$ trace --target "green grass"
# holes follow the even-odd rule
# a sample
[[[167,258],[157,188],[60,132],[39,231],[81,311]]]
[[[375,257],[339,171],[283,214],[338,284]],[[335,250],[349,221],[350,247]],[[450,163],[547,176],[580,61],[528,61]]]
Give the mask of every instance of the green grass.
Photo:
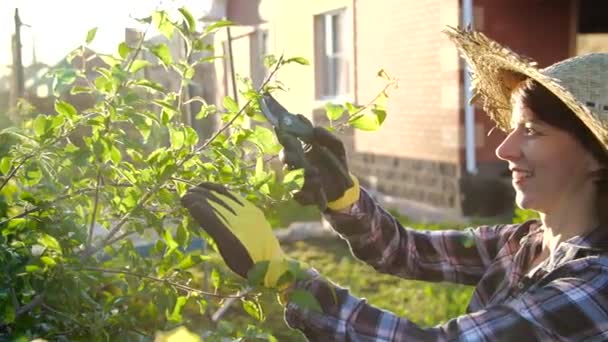
[[[318,208],[314,206],[301,206],[294,200],[290,200],[279,204],[273,211],[267,214],[267,218],[273,228],[287,228],[291,223],[299,221],[319,221],[321,218]]]
[[[428,283],[419,281],[405,280],[389,275],[381,274],[352,256],[345,241],[338,239],[318,239],[298,242],[283,246],[286,253],[291,257],[307,263],[334,282],[349,289],[353,295],[367,299],[370,304],[404,317],[422,326],[429,327],[446,321],[464,313],[472,292],[471,287],[442,283]],[[241,330],[249,324],[253,324],[271,333],[280,341],[306,341],[303,335],[297,331],[289,329],[283,320],[283,310],[272,295],[266,295],[261,298],[266,317],[265,322],[257,322],[247,315],[238,303],[223,317],[226,322],[230,322]]]

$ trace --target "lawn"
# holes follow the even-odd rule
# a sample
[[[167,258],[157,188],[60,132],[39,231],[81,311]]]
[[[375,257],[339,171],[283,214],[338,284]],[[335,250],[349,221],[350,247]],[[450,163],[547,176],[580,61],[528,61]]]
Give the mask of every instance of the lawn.
[[[444,283],[429,283],[402,279],[389,275],[381,274],[352,256],[345,241],[337,238],[307,240],[283,245],[285,252],[291,257],[309,264],[336,283],[349,289],[356,296],[366,298],[370,304],[393,312],[425,327],[433,326],[464,313],[472,292],[472,287],[462,286]],[[299,332],[289,329],[284,322],[282,309],[273,296],[264,296],[262,302],[266,317],[265,321],[257,322],[247,315],[238,303],[224,316],[224,321],[217,327],[224,329],[238,328],[243,329],[248,324],[253,324],[271,333],[280,341],[307,341]],[[410,226],[424,227],[424,229],[440,229],[443,225],[421,225],[410,222],[405,218],[399,218]]]

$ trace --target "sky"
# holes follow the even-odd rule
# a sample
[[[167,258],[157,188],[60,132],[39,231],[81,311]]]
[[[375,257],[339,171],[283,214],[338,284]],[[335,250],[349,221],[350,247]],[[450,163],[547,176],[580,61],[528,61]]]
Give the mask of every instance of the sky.
[[[128,27],[143,28],[133,19],[148,16],[156,8],[166,9],[170,11],[185,6],[197,18],[210,9],[210,0],[50,0],[0,0],[0,77],[10,72],[9,67],[12,62],[11,43],[11,37],[14,33],[14,18],[15,8],[19,8],[19,14],[23,23],[31,26],[21,28],[21,38],[23,47],[22,58],[24,66],[31,65],[34,45],[37,61],[52,65],[59,61],[72,50],[84,43],[88,30],[94,27],[98,28],[95,40],[91,43],[91,48],[102,53],[113,53],[117,51],[117,46],[124,38],[124,29]]]

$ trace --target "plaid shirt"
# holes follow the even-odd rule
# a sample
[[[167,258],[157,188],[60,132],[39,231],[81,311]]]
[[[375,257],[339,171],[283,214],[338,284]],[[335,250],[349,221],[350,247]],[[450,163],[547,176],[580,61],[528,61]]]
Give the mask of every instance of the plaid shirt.
[[[466,314],[434,327],[422,328],[407,319],[368,305],[366,300],[353,297],[347,290],[321,278],[314,269],[310,269],[311,280],[297,282],[296,287],[310,291],[321,304],[323,312],[301,309],[295,303],[288,303],[284,317],[289,325],[300,330],[312,341],[514,341],[547,340],[608,341],[608,256],[608,229],[596,229],[584,236],[576,236],[560,244],[553,256],[542,263],[533,274],[526,274],[532,260],[541,251],[543,234],[539,220],[525,223],[478,227],[464,230],[420,231],[405,228],[362,191],[360,199],[347,214],[334,213],[326,215],[334,228],[349,244],[354,255],[379,271],[410,279],[477,285]]]

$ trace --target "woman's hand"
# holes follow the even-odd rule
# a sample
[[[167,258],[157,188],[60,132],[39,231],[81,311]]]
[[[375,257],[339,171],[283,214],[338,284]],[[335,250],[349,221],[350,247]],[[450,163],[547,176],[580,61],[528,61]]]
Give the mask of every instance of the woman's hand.
[[[325,129],[318,126],[314,128],[313,140],[305,154],[305,158],[312,167],[306,167],[302,165],[296,151],[290,149],[285,137],[277,132],[278,139],[284,147],[282,159],[289,169],[304,168],[304,174],[305,180],[302,189],[294,195],[294,200],[303,205],[320,205],[319,190],[324,194],[329,209],[336,211],[345,211],[359,198],[359,187],[358,180],[348,170],[346,155],[343,143],[334,135]],[[342,171],[334,164],[336,160]],[[350,178],[345,176],[345,172]]]

